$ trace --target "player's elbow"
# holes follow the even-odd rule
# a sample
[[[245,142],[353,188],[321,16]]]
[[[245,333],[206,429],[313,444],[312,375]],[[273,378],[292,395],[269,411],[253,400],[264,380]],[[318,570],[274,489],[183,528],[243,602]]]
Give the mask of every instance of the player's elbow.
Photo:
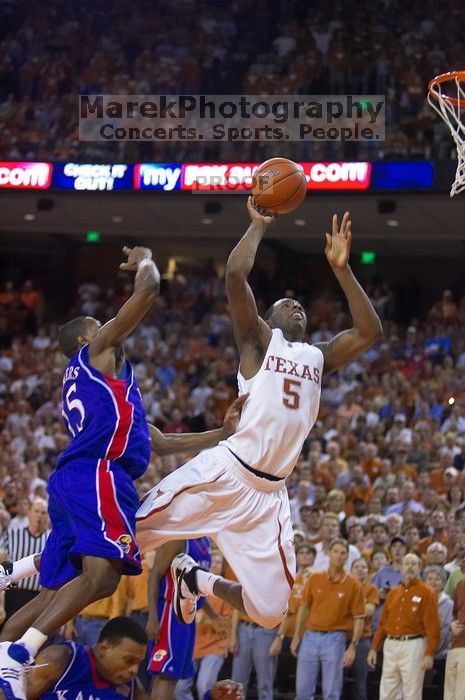
[[[151,444],[152,450],[160,457],[161,457],[173,454],[173,450],[168,439],[164,438],[158,438],[155,442],[152,438]]]
[[[376,317],[370,327],[365,330],[363,334],[363,337],[365,348],[369,348],[377,342],[383,337],[383,328],[380,319]]]
[[[242,282],[247,276],[246,270],[239,263],[235,262],[230,263],[229,259],[226,268],[225,277],[226,285],[234,285]]]

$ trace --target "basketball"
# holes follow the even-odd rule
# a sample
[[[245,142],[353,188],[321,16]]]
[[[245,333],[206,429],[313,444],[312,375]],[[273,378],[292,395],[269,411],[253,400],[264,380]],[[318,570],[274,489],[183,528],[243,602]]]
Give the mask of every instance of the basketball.
[[[305,176],[301,168],[294,162],[285,158],[272,158],[262,163],[253,175],[252,190],[254,201],[260,207],[277,214],[283,214],[291,212],[301,204],[306,196],[307,184]]]

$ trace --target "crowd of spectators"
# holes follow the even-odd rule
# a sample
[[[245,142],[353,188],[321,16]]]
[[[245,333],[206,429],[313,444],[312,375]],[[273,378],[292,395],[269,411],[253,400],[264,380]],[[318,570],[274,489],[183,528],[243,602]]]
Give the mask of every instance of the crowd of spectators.
[[[403,329],[393,319],[397,300],[385,283],[368,289],[383,319],[384,338],[343,371],[324,377],[320,414],[292,475],[287,480],[296,544],[315,546],[314,571],[326,570],[331,541],[342,534],[349,541],[348,569],[362,556],[367,562],[369,579],[378,587],[381,605],[374,612],[373,625],[376,630],[386,593],[401,580],[402,559],[406,552],[419,553],[424,565],[438,567],[450,596],[461,575],[465,530],[465,295],[456,299],[446,288],[430,309],[425,309]],[[200,431],[218,426],[236,391],[237,353],[231,331],[223,280],[211,268],[202,273],[164,279],[162,292],[150,314],[126,343],[127,355],[134,367],[148,419],[166,432]],[[46,497],[46,483],[55,461],[69,441],[61,417],[61,381],[66,359],[58,352],[55,320],[48,317],[41,293],[30,279],[21,286],[8,281],[0,297],[0,315],[4,329],[0,360],[0,532],[7,532],[19,518],[27,519],[25,501]],[[123,276],[115,287],[89,281],[79,286],[69,317],[82,313],[108,321],[131,294],[131,283]],[[323,341],[351,323],[340,301],[329,293],[313,298],[302,298],[309,316],[308,340]],[[190,456],[160,457],[153,453],[148,471],[137,483],[141,494]],[[20,326],[14,307],[31,305]],[[271,299],[258,293],[258,306],[263,311]],[[443,662],[448,643],[441,647]]]
[[[203,143],[198,142],[78,143],[78,94],[211,94],[381,94],[386,96],[386,142],[337,144],[317,143],[293,144],[293,158],[302,160],[450,157],[454,150],[447,127],[438,120],[426,103],[427,84],[434,75],[465,66],[463,9],[459,0],[410,2],[407,13],[403,0],[363,0],[327,3],[322,0],[279,0],[271,5],[264,0],[235,0],[228,4],[205,0],[135,0],[131,4],[118,0],[108,5],[86,0],[75,4],[41,0],[32,4],[3,1],[4,21],[0,30],[0,147],[4,160],[48,160],[92,162],[210,160],[257,160],[283,154],[279,143]]]

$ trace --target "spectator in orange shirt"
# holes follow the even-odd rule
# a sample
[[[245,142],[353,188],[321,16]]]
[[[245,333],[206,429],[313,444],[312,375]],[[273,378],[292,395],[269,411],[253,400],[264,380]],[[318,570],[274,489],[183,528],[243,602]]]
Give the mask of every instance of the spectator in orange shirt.
[[[337,419],[336,424],[337,431],[345,423],[346,419],[350,424],[353,418],[363,413],[364,412],[362,406],[357,401],[355,393],[349,390],[346,394],[343,402],[336,412]]]
[[[349,545],[345,540],[337,539],[331,544],[329,570],[312,574],[306,582],[302,598],[302,602],[297,615],[296,628],[291,645],[291,652],[298,657],[296,677],[296,700],[306,700],[314,694],[321,664],[323,696],[324,700],[331,700],[341,696],[344,668],[352,665],[363,630],[365,608],[361,584],[351,574],[346,574],[344,569],[349,553]],[[352,640],[346,650],[346,636],[351,636]],[[303,634],[305,625],[308,630]]]
[[[319,463],[318,468],[322,467],[328,471],[335,480],[343,473],[348,471],[348,462],[339,455],[341,455],[341,451],[339,443],[335,441],[330,441],[327,445],[327,451],[329,458],[324,461]]]
[[[27,309],[33,313],[37,323],[40,323],[43,314],[44,304],[42,293],[36,289],[32,280],[26,280],[23,285],[20,296],[22,302]]]
[[[430,472],[431,487],[440,495],[446,494],[447,490],[450,486],[448,479],[450,477],[444,477],[445,472],[449,469],[455,469],[452,464],[453,458],[451,451],[447,450],[442,453],[436,466]],[[448,471],[450,472],[448,473],[455,477],[457,473]],[[454,477],[452,483],[456,482]]]
[[[417,473],[415,465],[407,463],[408,446],[406,445],[400,444],[395,451],[392,463],[392,470],[395,475],[404,474],[415,483],[417,479]]]
[[[374,637],[368,657],[368,666],[373,669],[376,667],[377,653],[384,641],[382,673],[379,700],[386,700],[397,697],[400,692],[404,700],[421,700],[424,676],[425,672],[433,667],[433,657],[440,640],[440,622],[438,610],[437,593],[420,579],[421,561],[417,555],[411,553],[405,556],[402,563],[402,582],[388,593],[379,625]]]
[[[371,483],[373,484],[375,480],[380,474],[381,459],[378,456],[378,446],[374,443],[368,443],[366,449],[365,458],[362,462],[361,465],[369,478]]]
[[[368,581],[369,575],[369,568],[366,559],[362,557],[352,563],[351,573],[362,585],[362,589],[365,605],[365,615],[363,631],[360,641],[356,649],[356,653],[353,670],[355,679],[354,690],[354,700],[367,700],[367,676],[368,672],[367,661],[367,656],[370,649],[372,633],[371,628],[371,620],[379,601],[379,595],[377,587]]]
[[[318,461],[320,457],[315,454],[309,454],[308,462],[310,467],[310,482],[315,485],[323,485],[326,491],[331,490],[335,485],[335,480],[326,467],[324,461]]]
[[[434,542],[441,542],[447,549],[449,545],[449,539],[447,529],[447,520],[444,512],[438,508],[432,512],[430,518],[431,525],[433,529],[433,534],[420,540],[418,548],[421,555],[426,555],[426,552],[430,544]]]

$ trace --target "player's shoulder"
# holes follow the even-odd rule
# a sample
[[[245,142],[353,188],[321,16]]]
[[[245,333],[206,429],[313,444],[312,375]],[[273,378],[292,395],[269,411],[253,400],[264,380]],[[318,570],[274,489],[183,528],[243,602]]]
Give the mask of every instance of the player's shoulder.
[[[61,644],[52,644],[39,653],[35,660],[35,664],[37,668],[44,667],[47,669],[47,676],[52,680],[58,680],[64,670],[76,653],[76,647],[81,645],[66,642]],[[33,675],[34,665],[30,671]]]

